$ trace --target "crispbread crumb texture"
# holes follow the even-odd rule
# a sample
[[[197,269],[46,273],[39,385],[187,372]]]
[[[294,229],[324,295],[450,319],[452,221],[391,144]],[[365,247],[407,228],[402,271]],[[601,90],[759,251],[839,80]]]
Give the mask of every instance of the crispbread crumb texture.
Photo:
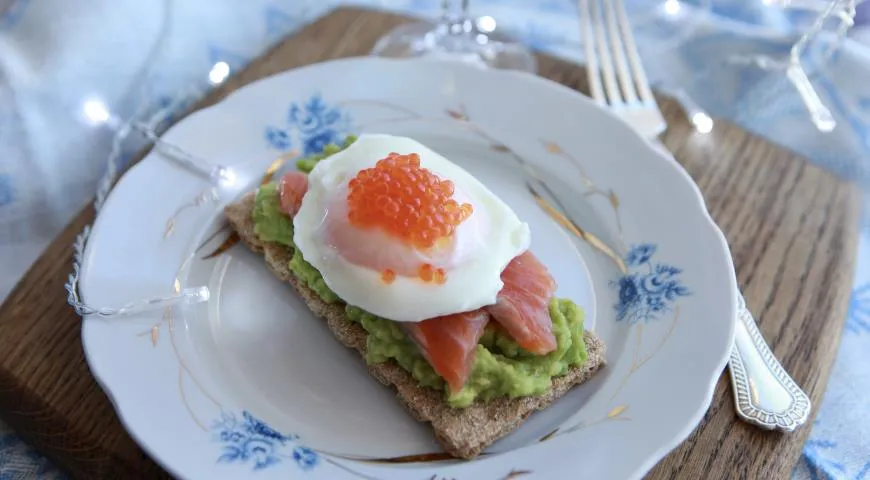
[[[419,386],[413,376],[391,361],[367,366],[370,372],[379,382],[396,390],[398,399],[418,421],[430,423],[436,438],[448,453],[456,457],[467,459],[477,456],[490,444],[514,430],[535,410],[543,410],[573,387],[589,379],[604,363],[605,346],[598,337],[587,331],[584,337],[588,354],[587,362],[554,379],[551,389],[543,395],[517,398],[499,398],[484,402],[477,402],[466,408],[459,409],[450,407],[445,400],[443,392]],[[315,315],[325,320],[328,327],[343,345],[355,350],[365,358],[367,333],[360,325],[348,320],[342,303],[326,304],[311,290],[296,279],[288,265],[293,253],[290,248],[276,243],[262,242],[256,237],[252,214],[256,194],[250,192],[238,202],[225,207],[225,216],[244,244],[254,251],[263,254],[269,268],[277,277],[293,286]]]

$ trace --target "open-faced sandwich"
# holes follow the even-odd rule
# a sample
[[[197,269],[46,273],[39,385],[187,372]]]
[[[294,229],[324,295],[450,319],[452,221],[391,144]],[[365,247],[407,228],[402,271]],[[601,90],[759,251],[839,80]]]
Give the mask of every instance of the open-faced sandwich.
[[[576,385],[591,377],[603,364],[604,344],[592,333],[584,330],[584,311],[570,300],[555,298],[556,282],[529,249],[530,230],[513,211],[475,178],[440,155],[412,139],[386,135],[365,135],[347,140],[343,146],[329,145],[321,155],[298,161],[299,172],[286,173],[278,182],[266,184],[225,209],[229,223],[248,247],[263,254],[273,273],[294,286],[316,316],[322,317],[341,343],[361,353],[375,379],[397,390],[399,398],[417,420],[431,423],[437,439],[452,456],[471,459],[494,441],[516,429],[533,411],[543,409]]]

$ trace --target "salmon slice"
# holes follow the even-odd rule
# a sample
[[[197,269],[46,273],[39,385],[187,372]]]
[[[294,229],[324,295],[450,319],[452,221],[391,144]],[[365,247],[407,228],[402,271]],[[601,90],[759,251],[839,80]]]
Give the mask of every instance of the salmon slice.
[[[465,385],[471,370],[477,345],[490,318],[484,310],[479,309],[474,311],[433,318],[417,323],[410,323],[405,326],[406,330],[437,374],[445,379],[451,392],[458,392]]]
[[[557,344],[552,329],[552,323],[549,313],[549,302],[556,289],[556,283],[546,268],[529,250],[511,260],[501,276],[504,286],[497,296],[496,304],[484,307],[506,332],[524,349],[534,354],[543,355],[556,350]]]
[[[555,350],[557,346],[549,313],[549,302],[556,289],[556,283],[545,267],[531,252],[527,251],[512,260],[501,275],[504,286],[497,296],[496,304],[473,311],[434,318],[405,325],[406,330],[437,374],[444,378],[452,392],[458,392],[466,383],[474,361],[475,350],[487,324],[492,319],[496,320],[501,328],[523,348],[532,353],[543,355]]]
[[[308,189],[308,180],[306,175],[300,172],[292,171],[286,174],[280,179],[278,187],[280,203],[282,211],[291,217],[294,217],[301,207],[302,199]]]

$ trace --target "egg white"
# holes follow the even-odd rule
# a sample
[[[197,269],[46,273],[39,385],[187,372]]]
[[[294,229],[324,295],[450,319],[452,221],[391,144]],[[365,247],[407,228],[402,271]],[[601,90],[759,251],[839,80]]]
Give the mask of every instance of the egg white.
[[[520,220],[512,210],[474,177],[436,152],[410,138],[379,134],[363,134],[349,147],[320,162],[309,175],[309,186],[294,221],[294,242],[305,260],[320,272],[327,286],[346,302],[381,317],[400,322],[416,322],[439,316],[472,310],[495,303],[497,294],[503,286],[500,275],[510,261],[530,247],[530,234],[528,225]],[[383,284],[380,272],[348,262],[339,252],[324,241],[323,226],[329,206],[335,195],[346,191],[346,185],[360,170],[372,167],[391,152],[419,154],[421,165],[442,178],[453,181],[458,196],[473,205],[473,214],[456,230],[457,250],[444,284],[425,283],[417,278],[397,276],[391,284]]]

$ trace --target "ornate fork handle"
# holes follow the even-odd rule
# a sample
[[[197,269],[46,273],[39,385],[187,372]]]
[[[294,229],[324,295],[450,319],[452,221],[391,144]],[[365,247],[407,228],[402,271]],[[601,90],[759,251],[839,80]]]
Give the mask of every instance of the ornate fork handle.
[[[810,399],[794,381],[776,359],[764,340],[741,294],[738,301],[738,319],[734,343],[729,364],[737,412],[739,416],[748,422],[766,429],[780,429],[786,431],[792,431],[807,420],[811,406]]]

